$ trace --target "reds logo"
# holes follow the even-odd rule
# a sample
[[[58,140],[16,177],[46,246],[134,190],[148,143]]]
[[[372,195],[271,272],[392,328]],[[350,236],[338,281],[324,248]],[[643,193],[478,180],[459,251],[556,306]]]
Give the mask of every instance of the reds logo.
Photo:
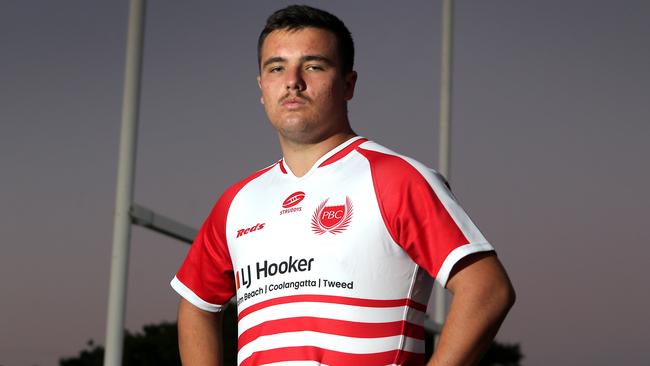
[[[347,229],[353,216],[353,206],[350,198],[346,196],[346,201],[345,205],[325,206],[329,199],[330,198],[325,199],[317,208],[312,217],[311,225],[312,231],[316,234],[321,235],[327,232],[334,234],[340,233]]]

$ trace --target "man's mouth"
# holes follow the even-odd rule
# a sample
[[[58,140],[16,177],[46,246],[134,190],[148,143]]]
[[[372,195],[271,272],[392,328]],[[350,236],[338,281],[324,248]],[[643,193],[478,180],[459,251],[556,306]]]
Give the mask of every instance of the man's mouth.
[[[288,97],[282,101],[281,105],[289,109],[294,109],[299,108],[304,105],[306,104],[306,100],[302,98],[294,97]]]
[[[285,97],[284,98],[280,103],[283,107],[290,109],[294,109],[299,108],[306,104],[308,102],[307,98],[302,97],[298,96],[289,96],[289,95]]]

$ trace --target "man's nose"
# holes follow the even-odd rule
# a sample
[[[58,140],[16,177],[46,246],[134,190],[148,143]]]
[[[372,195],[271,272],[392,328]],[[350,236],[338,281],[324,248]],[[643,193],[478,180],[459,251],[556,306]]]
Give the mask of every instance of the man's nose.
[[[303,77],[301,68],[294,68],[287,70],[286,88],[289,90],[304,91],[306,86]]]

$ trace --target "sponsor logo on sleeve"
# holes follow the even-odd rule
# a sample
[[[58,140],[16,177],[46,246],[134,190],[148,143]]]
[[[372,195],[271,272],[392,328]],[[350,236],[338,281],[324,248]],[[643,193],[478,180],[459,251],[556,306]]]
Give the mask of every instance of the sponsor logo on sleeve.
[[[326,206],[329,198],[326,199],[320,204],[312,215],[311,226],[313,232],[318,235],[322,235],[328,232],[335,235],[340,233],[347,229],[353,217],[353,206],[350,198],[346,196],[346,200],[344,205],[340,205]]]

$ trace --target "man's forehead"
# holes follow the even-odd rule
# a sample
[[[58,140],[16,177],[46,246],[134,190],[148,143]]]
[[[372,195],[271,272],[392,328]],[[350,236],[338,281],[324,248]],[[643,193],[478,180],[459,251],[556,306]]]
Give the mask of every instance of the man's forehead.
[[[336,37],[332,32],[318,28],[310,27],[296,29],[281,29],[272,31],[265,39],[261,49],[262,63],[266,59],[272,57],[295,56],[303,56],[307,54],[316,54],[328,57],[336,58]]]

